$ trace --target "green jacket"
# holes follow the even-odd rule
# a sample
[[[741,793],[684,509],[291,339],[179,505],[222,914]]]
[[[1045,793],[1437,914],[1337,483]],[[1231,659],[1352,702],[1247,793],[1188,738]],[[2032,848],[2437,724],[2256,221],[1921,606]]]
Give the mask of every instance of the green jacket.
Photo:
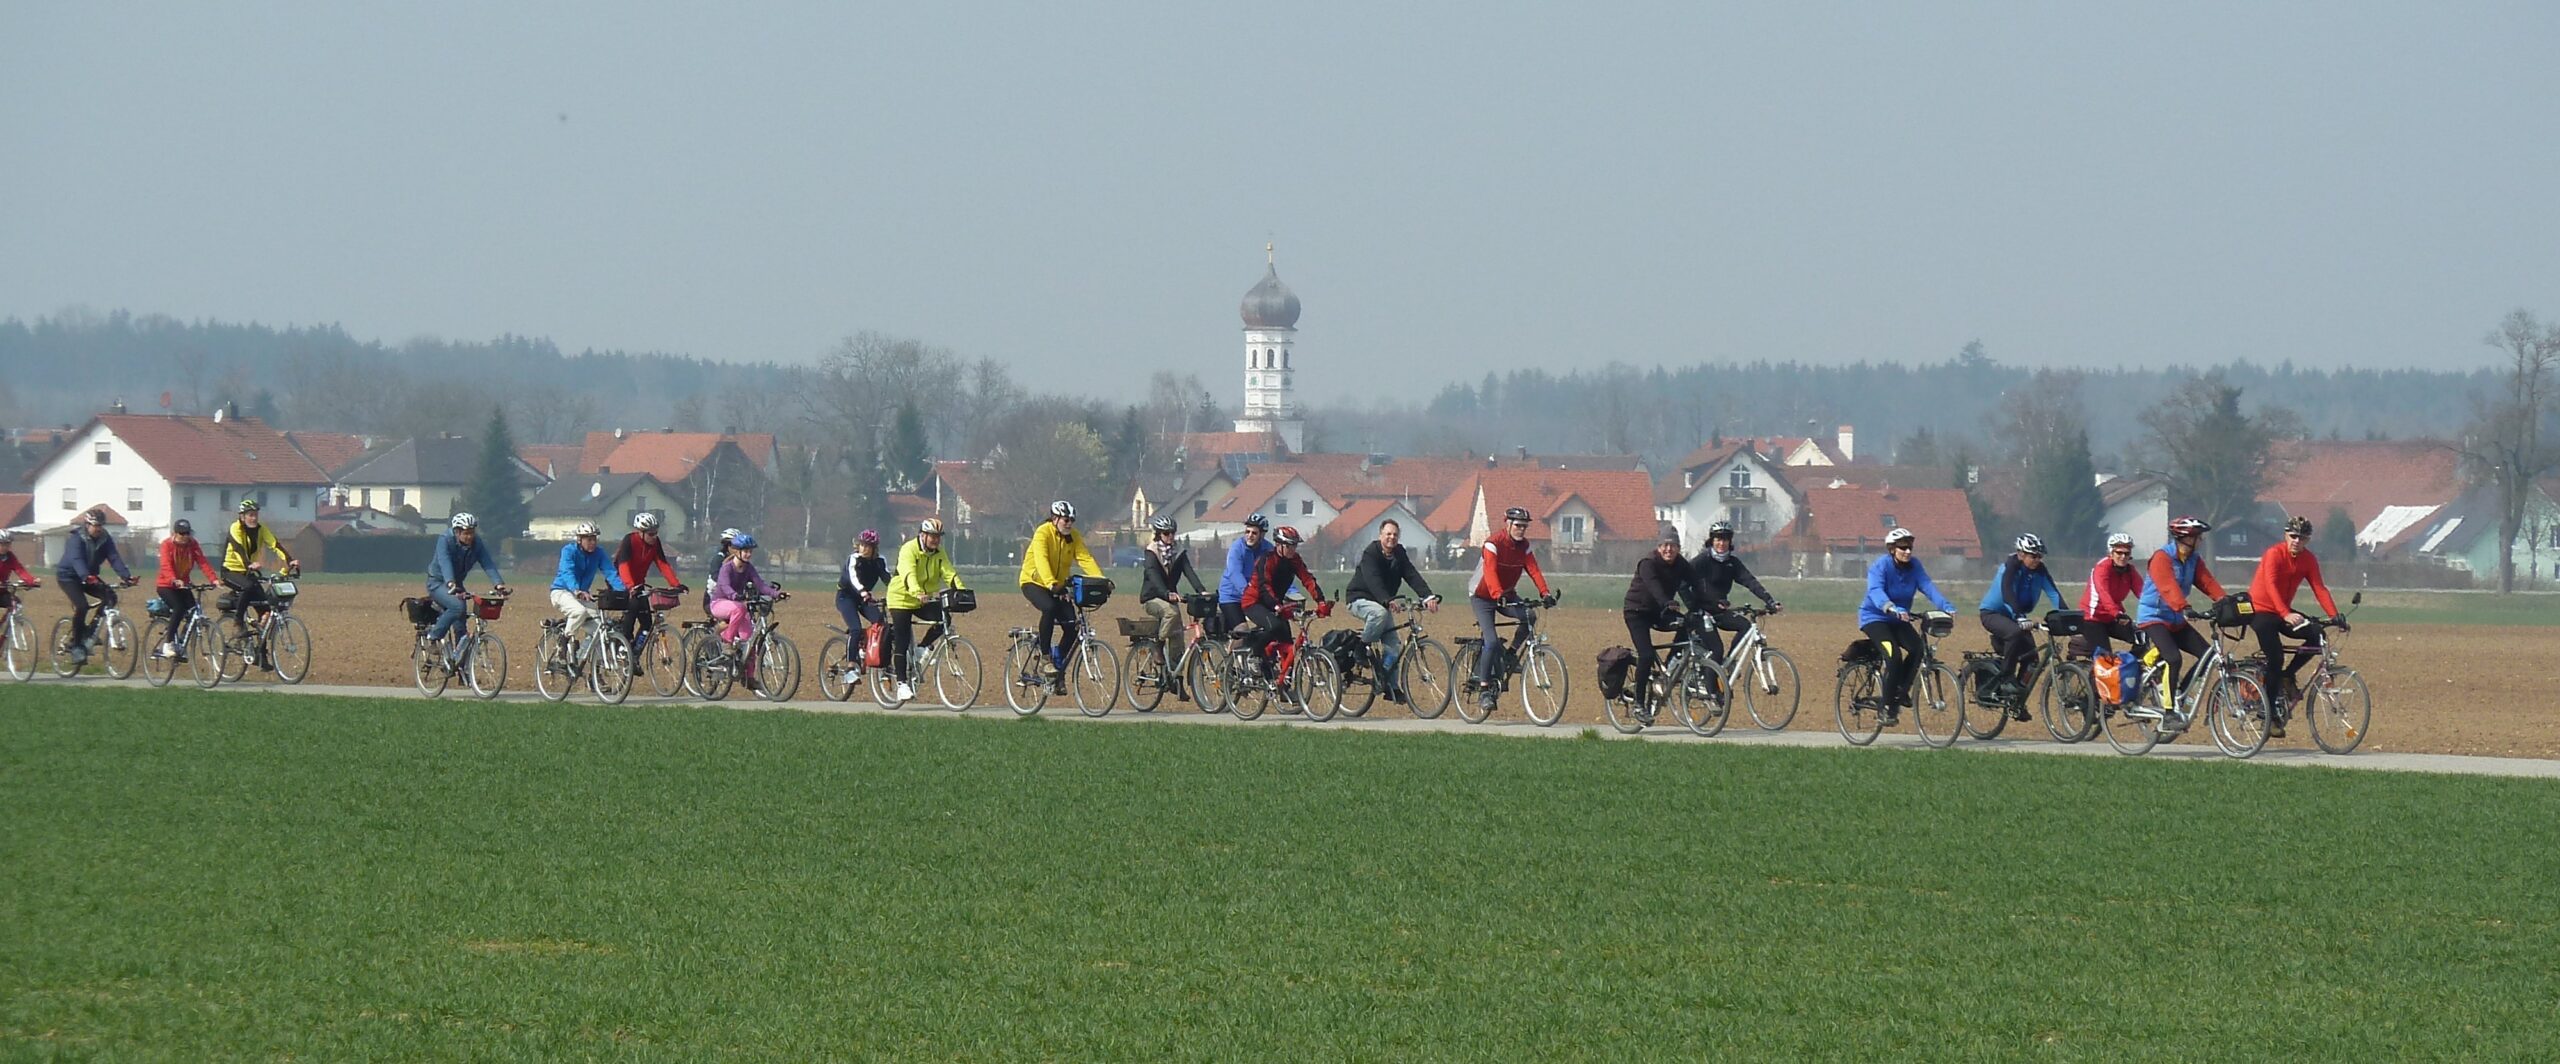
[[[920,608],[925,601],[946,588],[965,589],[946,551],[926,551],[919,538],[910,538],[899,547],[896,571],[889,582],[885,597],[887,608],[895,610],[914,610]]]

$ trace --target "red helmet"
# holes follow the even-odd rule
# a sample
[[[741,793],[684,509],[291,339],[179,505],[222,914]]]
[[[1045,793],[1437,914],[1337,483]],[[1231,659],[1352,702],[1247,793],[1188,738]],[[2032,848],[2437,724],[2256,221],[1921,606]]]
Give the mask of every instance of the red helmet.
[[[1292,526],[1283,525],[1274,531],[1275,542],[1282,545],[1296,545],[1302,543],[1302,535]]]
[[[2211,530],[2211,526],[2206,522],[2193,516],[2180,516],[2170,521],[2168,527],[2172,535],[2200,534]]]

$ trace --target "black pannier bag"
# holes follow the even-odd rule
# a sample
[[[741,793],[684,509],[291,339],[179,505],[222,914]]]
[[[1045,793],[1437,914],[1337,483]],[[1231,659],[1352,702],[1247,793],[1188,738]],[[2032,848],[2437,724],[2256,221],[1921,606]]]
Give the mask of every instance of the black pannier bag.
[[[1624,646],[1611,646],[1600,651],[1597,656],[1597,676],[1601,695],[1604,700],[1614,700],[1623,696],[1636,659],[1632,649]]]

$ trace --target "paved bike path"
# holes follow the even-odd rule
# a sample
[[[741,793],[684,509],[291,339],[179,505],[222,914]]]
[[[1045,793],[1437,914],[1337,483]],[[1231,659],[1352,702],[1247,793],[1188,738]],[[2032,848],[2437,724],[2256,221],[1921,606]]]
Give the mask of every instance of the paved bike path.
[[[1467,724],[1452,711],[1435,720],[1414,719],[1400,707],[1379,700],[1366,718],[1316,723],[1270,711],[1255,721],[1242,721],[1225,714],[1204,714],[1172,698],[1153,713],[1137,713],[1122,707],[1101,718],[1084,717],[1071,703],[1053,699],[1041,715],[1063,721],[1098,724],[1160,723],[1239,727],[1286,726],[1388,733],[1442,733],[1573,740],[1589,729],[1606,738],[1660,742],[1848,748],[1837,732],[1804,730],[1770,733],[1744,722],[1712,739],[1699,738],[1672,724],[1659,725],[1633,737],[1603,725],[1565,725],[1542,728],[1520,720]],[[2194,736],[2155,748],[2147,758],[2486,776],[2560,779],[2560,760],[2393,752],[2361,752],[2343,757],[2302,749],[2269,749],[2242,763],[2222,755],[2200,731]],[[964,712],[914,706],[887,709],[868,702],[801,699],[776,703],[735,696],[715,703],[636,692],[624,705],[944,717],[1011,718],[1011,708],[980,706]],[[222,693],[425,699],[414,687],[248,684],[216,687]],[[1956,749],[2077,756],[2120,757],[2102,738],[2079,744],[2005,738],[1991,741],[1959,740]],[[99,678],[71,681],[42,676],[17,690],[41,690],[50,685],[74,682],[132,687],[146,687],[141,679],[118,681]],[[1880,736],[1875,748],[1926,750],[1913,735]],[[507,703],[543,703],[538,693],[509,691],[494,701]],[[479,701],[466,690],[446,692],[445,701]],[[594,705],[593,698],[571,697],[569,703]]]

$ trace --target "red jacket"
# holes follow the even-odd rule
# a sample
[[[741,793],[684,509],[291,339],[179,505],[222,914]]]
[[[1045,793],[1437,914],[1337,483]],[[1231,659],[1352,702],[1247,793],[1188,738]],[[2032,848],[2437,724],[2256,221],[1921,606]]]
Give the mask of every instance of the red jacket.
[[[201,568],[206,575],[206,583],[221,583],[220,578],[208,561],[200,543],[191,539],[183,543],[174,537],[162,540],[159,551],[159,570],[156,586],[160,588],[177,588],[185,585],[192,569]]]
[[[1256,563],[1251,576],[1241,596],[1240,605],[1248,609],[1262,603],[1277,606],[1284,598],[1292,580],[1302,581],[1315,602],[1324,602],[1324,594],[1301,557],[1284,557],[1279,550],[1273,550]]]
[[[2317,558],[2309,548],[2303,548],[2297,556],[2288,555],[2286,543],[2280,542],[2271,546],[2261,558],[2250,588],[2252,607],[2259,612],[2272,612],[2280,618],[2285,612],[2292,612],[2290,604],[2294,594],[2305,580],[2309,582],[2320,605],[2332,617],[2339,612],[2323,579]]]
[[[12,551],[0,554],[0,591],[5,591],[7,587],[16,583],[32,583],[36,582]]]
[[[1511,594],[1523,572],[1531,579],[1541,595],[1549,594],[1549,589],[1527,540],[1513,538],[1506,532],[1490,536],[1484,544],[1470,584],[1470,594],[1474,597],[1497,601]]]
[[[2142,582],[2142,569],[2134,564],[2117,565],[2107,558],[2102,558],[2093,569],[2083,603],[2083,613],[2089,621],[2102,624],[2127,616],[2122,604],[2128,599],[2139,594]]]
[[[665,578],[662,586],[672,588],[682,583],[663,552],[662,544],[652,544],[640,533],[635,531],[626,535],[618,548],[616,560],[617,569],[625,587],[640,587],[652,566]]]

